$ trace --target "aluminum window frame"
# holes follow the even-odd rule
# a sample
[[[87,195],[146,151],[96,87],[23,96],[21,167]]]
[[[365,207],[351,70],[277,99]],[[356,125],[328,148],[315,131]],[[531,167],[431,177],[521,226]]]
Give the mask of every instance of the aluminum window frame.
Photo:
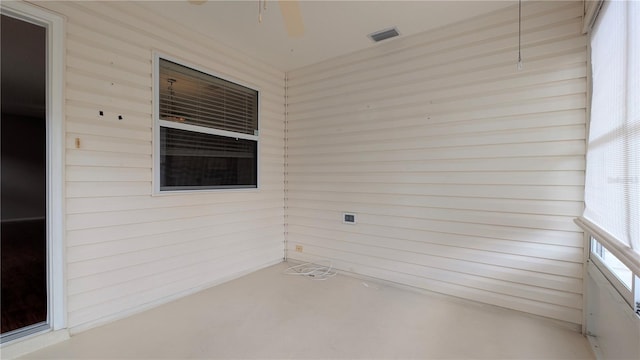
[[[628,306],[640,317],[640,276],[640,255],[599,227],[583,217],[575,218],[575,223],[583,229],[585,233],[587,241],[585,245],[588,249],[589,256],[588,261],[597,267],[612,286],[624,299]],[[609,267],[604,261],[600,260],[598,254],[592,251],[592,239],[596,240],[604,248],[615,257],[632,272],[632,283],[630,289],[619,279],[614,270]]]
[[[261,143],[260,139],[261,119],[261,104],[262,92],[259,87],[218,73],[167,54],[153,50],[153,121],[153,177],[152,181],[153,195],[185,194],[194,193],[213,192],[256,191],[260,189],[260,163]],[[160,59],[166,60],[203,73],[247,88],[257,92],[257,130],[255,130],[254,135],[195,125],[175,122],[160,119]],[[160,131],[161,127],[194,132],[211,135],[248,140],[256,142],[256,155],[255,159],[256,177],[256,185],[188,186],[190,187],[176,186],[171,189],[161,189],[161,158],[160,154],[161,146]]]

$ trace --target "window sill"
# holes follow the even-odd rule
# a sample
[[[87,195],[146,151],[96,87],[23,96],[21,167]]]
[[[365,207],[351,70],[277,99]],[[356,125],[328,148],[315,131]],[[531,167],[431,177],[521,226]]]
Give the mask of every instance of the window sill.
[[[577,225],[587,232],[591,234],[611,252],[615,256],[635,274],[640,276],[640,254],[636,252],[610,235],[599,227],[583,217],[577,217],[574,221]]]
[[[152,192],[152,196],[158,196],[160,197],[165,196],[188,195],[200,195],[204,194],[227,193],[237,193],[256,192],[260,192],[260,187],[253,187],[251,188],[240,188],[234,189],[230,188],[226,189],[213,189],[191,190],[173,190],[159,191],[155,190]]]

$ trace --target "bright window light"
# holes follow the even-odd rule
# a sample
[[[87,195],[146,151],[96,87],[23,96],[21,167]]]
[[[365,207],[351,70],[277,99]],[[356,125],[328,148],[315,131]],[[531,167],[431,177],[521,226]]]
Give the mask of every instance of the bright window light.
[[[599,242],[595,239],[591,237],[591,251],[592,255],[597,257],[604,266],[619,279],[621,283],[630,290],[632,289],[633,274],[631,270],[625,265],[615,256],[610,252]]]

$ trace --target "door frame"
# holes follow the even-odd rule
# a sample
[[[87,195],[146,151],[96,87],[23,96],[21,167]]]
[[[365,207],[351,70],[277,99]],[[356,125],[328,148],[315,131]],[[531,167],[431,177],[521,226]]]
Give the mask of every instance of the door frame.
[[[24,21],[45,27],[46,31],[47,62],[46,77],[46,94],[47,172],[47,287],[47,328],[38,327],[35,331],[28,332],[27,327],[14,338],[3,341],[3,346],[12,343],[17,340],[55,330],[65,329],[67,324],[65,267],[64,226],[64,200],[65,196],[64,175],[64,155],[65,151],[64,134],[64,95],[65,45],[64,41],[65,27],[65,19],[61,16],[35,5],[19,1],[1,1],[0,6],[0,13]]]

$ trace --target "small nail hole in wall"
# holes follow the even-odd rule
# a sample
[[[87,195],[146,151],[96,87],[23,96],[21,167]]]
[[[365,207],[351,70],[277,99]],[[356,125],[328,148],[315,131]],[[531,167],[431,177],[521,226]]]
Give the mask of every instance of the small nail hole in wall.
[[[119,115],[118,118],[118,120],[123,120],[123,116],[121,115]]]
[[[104,112],[103,111],[99,111],[99,115],[102,116],[104,116]]]

